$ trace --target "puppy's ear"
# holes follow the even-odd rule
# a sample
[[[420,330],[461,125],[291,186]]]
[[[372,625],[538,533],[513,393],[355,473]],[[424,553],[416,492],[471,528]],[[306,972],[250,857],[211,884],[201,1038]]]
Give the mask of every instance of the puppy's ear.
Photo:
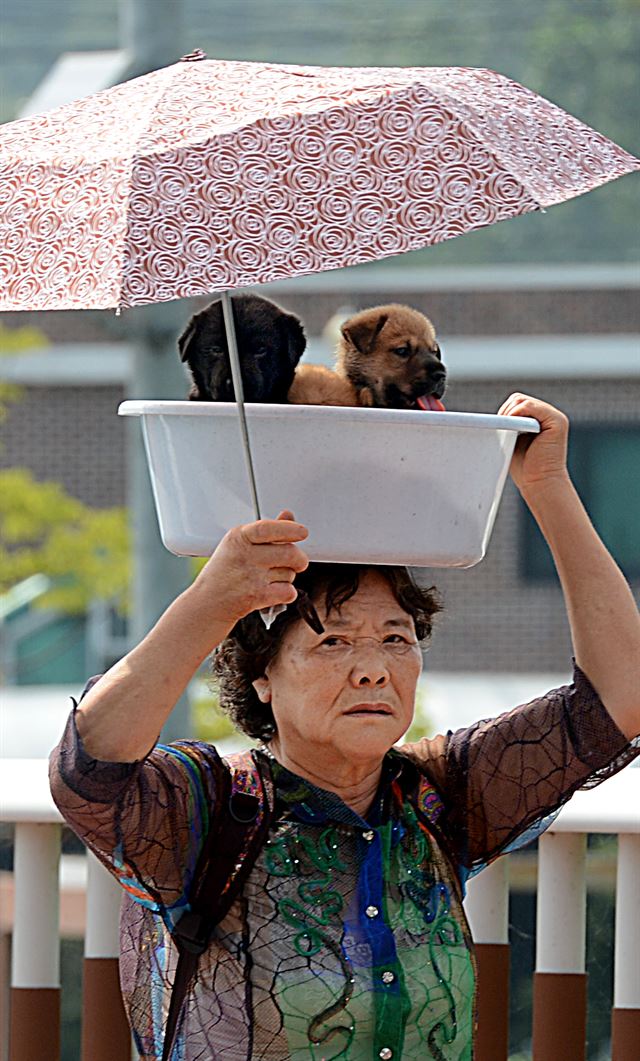
[[[281,325],[283,329],[288,347],[289,360],[292,367],[296,366],[306,348],[306,338],[303,327],[298,318],[291,314],[287,314],[281,318]]]
[[[366,354],[370,353],[378,336],[388,321],[388,314],[380,314],[376,319],[353,323],[349,320],[342,325],[341,330],[343,337],[360,352]]]
[[[195,362],[197,355],[201,355],[209,349],[219,349],[222,344],[224,334],[221,300],[215,300],[202,310],[192,315],[184,331],[178,340],[178,349],[183,362],[187,361],[192,366]],[[200,345],[205,350],[199,349]]]
[[[185,330],[178,340],[178,347],[182,363],[187,361],[189,354],[189,348],[197,333],[198,329],[197,316],[193,316],[190,320]]]

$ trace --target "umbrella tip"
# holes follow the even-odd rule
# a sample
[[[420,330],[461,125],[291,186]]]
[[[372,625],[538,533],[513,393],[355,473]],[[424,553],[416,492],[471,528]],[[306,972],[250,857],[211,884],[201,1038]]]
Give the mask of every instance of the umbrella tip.
[[[206,53],[201,49],[198,48],[193,50],[193,51],[182,57],[179,61],[184,62],[190,62],[203,60],[207,59]]]

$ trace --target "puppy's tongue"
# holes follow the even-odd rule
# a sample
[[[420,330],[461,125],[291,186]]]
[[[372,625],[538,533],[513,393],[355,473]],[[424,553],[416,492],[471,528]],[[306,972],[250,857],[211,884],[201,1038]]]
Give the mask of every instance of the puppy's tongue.
[[[417,407],[425,411],[446,411],[445,407],[441,401],[433,395],[423,396],[417,398],[416,403]]]

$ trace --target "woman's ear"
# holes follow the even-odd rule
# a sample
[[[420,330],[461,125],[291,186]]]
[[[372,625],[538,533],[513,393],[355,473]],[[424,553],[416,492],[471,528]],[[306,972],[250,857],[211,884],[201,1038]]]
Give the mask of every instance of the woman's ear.
[[[262,703],[271,703],[271,686],[270,679],[265,675],[252,682],[253,687],[259,699]]]

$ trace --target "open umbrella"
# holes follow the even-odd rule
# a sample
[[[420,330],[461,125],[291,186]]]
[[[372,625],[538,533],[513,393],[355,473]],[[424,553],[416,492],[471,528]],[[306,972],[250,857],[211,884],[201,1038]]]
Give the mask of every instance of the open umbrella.
[[[5,125],[0,131],[0,310],[38,310],[123,307],[192,296],[357,264],[433,244],[482,226],[570,199],[639,167],[640,161],[540,96],[491,70],[460,68],[322,68],[208,60],[200,52],[180,62],[47,113]]]

